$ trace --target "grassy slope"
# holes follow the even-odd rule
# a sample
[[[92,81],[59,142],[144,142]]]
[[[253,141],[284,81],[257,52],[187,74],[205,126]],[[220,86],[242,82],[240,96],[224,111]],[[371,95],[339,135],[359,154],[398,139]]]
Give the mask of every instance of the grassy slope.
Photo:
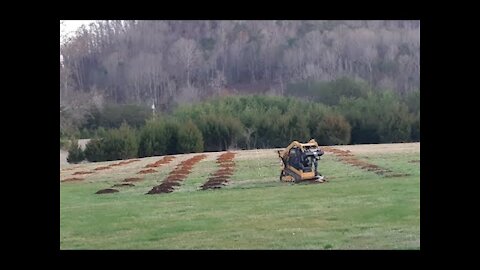
[[[272,159],[241,159],[237,161],[237,169],[231,185],[227,188],[209,191],[196,191],[208,174],[217,168],[213,160],[200,161],[178,191],[165,195],[143,195],[169,172],[173,165],[160,169],[160,173],[130,188],[121,188],[120,194],[94,195],[97,190],[105,188],[119,180],[114,177],[83,183],[61,184],[60,203],[61,249],[330,249],[416,249],[420,248],[419,215],[420,202],[419,163],[411,163],[407,161],[419,159],[419,153],[358,155],[370,162],[401,173],[411,173],[408,177],[387,178],[343,164],[330,155],[325,156],[321,163],[321,172],[332,180],[326,184],[294,185],[278,182],[279,166],[278,160]]]

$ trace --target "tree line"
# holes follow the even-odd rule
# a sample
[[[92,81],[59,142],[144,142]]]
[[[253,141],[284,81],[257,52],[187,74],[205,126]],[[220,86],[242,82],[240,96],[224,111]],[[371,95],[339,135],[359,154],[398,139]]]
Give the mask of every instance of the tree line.
[[[90,161],[98,161],[208,151],[222,151],[230,149],[247,149],[284,147],[294,140],[307,141],[314,137],[320,145],[328,145],[366,143],[382,143],[420,141],[420,119],[419,90],[403,95],[390,91],[383,91],[357,86],[361,90],[342,95],[337,101],[330,105],[315,101],[291,97],[256,95],[219,97],[198,103],[181,105],[172,112],[146,116],[145,114],[126,114],[121,123],[116,119],[110,122],[104,118],[113,115],[109,113],[99,117],[108,123],[113,123],[110,128],[98,127],[90,132],[94,137],[85,150],[85,157]],[[353,82],[335,81],[333,87],[336,88]],[[328,97],[331,85],[318,90]],[[75,143],[71,149],[72,153],[80,152]],[[145,115],[140,123],[138,115]],[[126,110],[132,110],[127,105]],[[97,116],[102,114],[101,110]]]
[[[419,71],[420,21],[284,21],[280,20],[260,21],[246,21],[238,20],[226,21],[210,20],[188,21],[109,20],[98,21],[80,29],[75,36],[60,45],[60,79],[61,124],[65,129],[80,125],[90,113],[90,107],[108,103],[150,106],[154,102],[159,110],[170,112],[180,103],[200,101],[212,96],[220,96],[225,93],[291,95],[291,84],[311,82],[328,82],[345,76],[362,79],[374,87],[404,93],[419,89]]]

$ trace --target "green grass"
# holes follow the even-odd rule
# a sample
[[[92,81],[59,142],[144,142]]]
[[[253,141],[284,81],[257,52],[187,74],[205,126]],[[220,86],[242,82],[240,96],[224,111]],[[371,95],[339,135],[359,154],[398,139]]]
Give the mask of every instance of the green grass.
[[[217,190],[199,191],[198,188],[217,167],[214,161],[200,161],[180,188],[173,193],[160,195],[144,195],[153,185],[158,184],[173,166],[167,166],[154,175],[147,176],[146,182],[136,183],[135,187],[119,188],[119,193],[100,195],[94,194],[97,190],[108,187],[121,180],[111,176],[107,179],[94,179],[90,182],[61,184],[60,225],[61,249],[420,249],[420,206],[419,163],[411,163],[407,161],[419,159],[419,153],[358,156],[378,165],[399,173],[410,173],[404,177],[387,178],[341,163],[328,154],[320,162],[320,171],[331,181],[325,184],[296,185],[278,182],[280,165],[275,158],[262,160],[250,159],[239,160],[231,184],[225,188]]]

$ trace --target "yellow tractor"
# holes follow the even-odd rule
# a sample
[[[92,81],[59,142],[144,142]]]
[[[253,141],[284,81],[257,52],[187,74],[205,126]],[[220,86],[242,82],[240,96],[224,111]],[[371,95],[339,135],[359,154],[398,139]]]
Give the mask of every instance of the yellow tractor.
[[[282,170],[280,176],[280,181],[287,182],[292,182],[313,181],[322,183],[327,180],[318,172],[318,161],[324,153],[320,148],[317,142],[313,139],[306,143],[300,143],[297,141],[293,141],[286,149],[277,151],[282,163]]]

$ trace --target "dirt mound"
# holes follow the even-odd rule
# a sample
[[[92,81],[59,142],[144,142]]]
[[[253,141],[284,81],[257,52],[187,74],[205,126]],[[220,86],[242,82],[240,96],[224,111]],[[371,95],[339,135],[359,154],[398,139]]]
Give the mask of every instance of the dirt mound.
[[[166,164],[170,163],[171,161],[175,159],[175,157],[173,156],[166,156],[161,159],[153,163],[148,164],[144,167],[146,168],[159,167]]]
[[[88,171],[78,171],[80,172],[76,172],[71,175],[80,175],[87,174],[91,174],[94,172]]]
[[[100,166],[102,167],[98,167],[93,170],[104,170],[112,168],[109,166]]]
[[[141,159],[132,159],[130,160],[122,161],[118,163],[110,165],[111,166],[118,166],[125,165],[135,162],[141,161]]]
[[[163,181],[160,185],[154,187],[148,192],[145,194],[151,194],[170,193],[174,191],[176,186],[180,186],[182,181],[187,178],[187,176],[191,173],[191,169],[192,169],[194,165],[206,157],[206,154],[197,155],[187,160],[183,161],[178,165],[175,168]]]
[[[234,160],[235,153],[231,152],[227,152],[219,156],[215,162],[219,164],[219,169],[215,172],[211,174],[207,181],[200,187],[202,190],[211,189],[217,189],[222,187],[228,184],[230,176],[233,176],[233,171],[236,166]]]
[[[147,170],[142,170],[136,173],[139,174],[146,174],[158,172],[156,170],[152,169],[145,169]]]
[[[227,185],[228,184],[228,180],[214,180],[206,183],[202,186],[201,187],[202,190],[213,189],[217,189]]]
[[[116,189],[106,188],[108,189],[103,189],[96,192],[95,194],[102,194],[113,193],[120,192]]]
[[[385,173],[390,173],[391,171],[374,164],[369,163],[365,161],[359,159],[355,156],[348,150],[342,150],[329,147],[325,147],[322,149],[326,152],[330,152],[334,153],[335,156],[339,157],[340,161],[341,161],[348,164],[352,166],[358,167],[364,170],[370,171],[375,173],[379,175],[385,175]]]
[[[145,179],[137,177],[132,177],[134,178],[126,178],[122,181],[125,182],[137,182],[142,181]]]
[[[68,178],[60,181],[63,182],[75,182],[82,181],[85,179],[83,178],[79,178],[73,177],[75,178]]]
[[[391,174],[385,175],[386,178],[397,177],[411,176],[409,175],[411,174],[405,173],[393,173],[395,174]]]
[[[119,166],[123,165],[119,163],[115,163],[113,164],[108,165],[111,167]]]
[[[123,183],[119,184],[116,184],[112,186],[112,188],[115,187],[123,187],[127,186],[132,187],[130,186],[135,186],[134,184],[130,183]]]

